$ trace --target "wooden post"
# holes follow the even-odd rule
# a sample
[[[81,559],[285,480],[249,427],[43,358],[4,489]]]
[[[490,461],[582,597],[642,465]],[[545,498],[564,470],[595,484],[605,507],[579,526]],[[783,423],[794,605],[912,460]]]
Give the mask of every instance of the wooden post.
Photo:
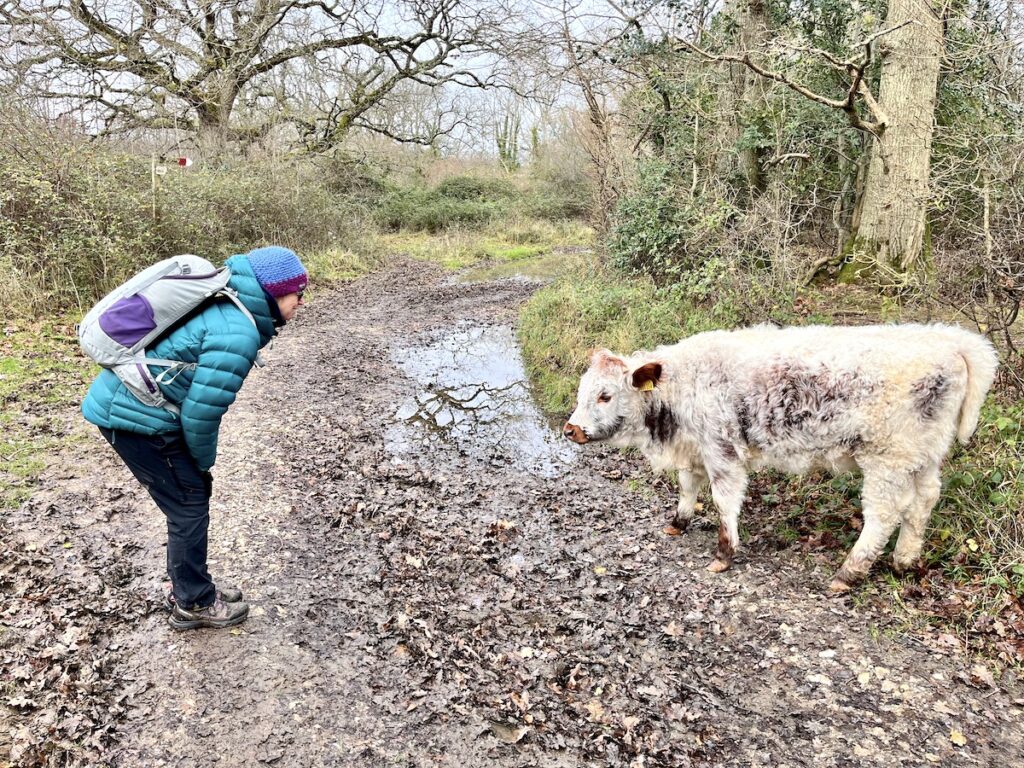
[[[155,154],[151,154],[151,202],[152,216],[154,223],[157,219],[157,206],[156,201],[157,187],[156,158]]]

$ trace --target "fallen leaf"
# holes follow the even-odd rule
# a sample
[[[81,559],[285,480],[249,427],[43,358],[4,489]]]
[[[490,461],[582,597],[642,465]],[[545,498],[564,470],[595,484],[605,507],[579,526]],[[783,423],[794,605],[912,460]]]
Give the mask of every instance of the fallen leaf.
[[[521,711],[525,712],[529,707],[529,692],[525,690],[521,695],[515,692],[510,693],[510,697],[513,702]]]
[[[949,740],[954,744],[958,746],[966,746],[967,740],[963,733],[955,729],[950,732]]]
[[[513,744],[517,743],[531,730],[526,726],[511,726],[500,723],[491,722],[490,727],[497,738],[506,743]]]
[[[981,664],[977,664],[972,667],[970,671],[970,678],[971,682],[980,687],[982,686],[994,688],[996,684],[992,672],[985,666]]]

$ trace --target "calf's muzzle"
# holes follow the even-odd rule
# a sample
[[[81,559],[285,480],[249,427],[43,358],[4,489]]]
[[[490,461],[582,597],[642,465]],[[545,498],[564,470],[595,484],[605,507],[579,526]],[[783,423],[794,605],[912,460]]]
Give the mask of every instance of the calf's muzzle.
[[[579,444],[583,444],[589,441],[589,439],[581,428],[568,422],[567,422],[563,429],[563,435],[574,442]]]

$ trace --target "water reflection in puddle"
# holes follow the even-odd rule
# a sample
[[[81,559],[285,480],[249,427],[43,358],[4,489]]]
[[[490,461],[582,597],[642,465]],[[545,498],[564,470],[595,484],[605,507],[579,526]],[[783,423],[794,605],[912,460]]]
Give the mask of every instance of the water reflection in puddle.
[[[395,415],[396,422],[386,433],[386,448],[397,457],[411,457],[445,444],[452,446],[462,453],[498,466],[510,466],[552,477],[575,459],[571,447],[546,423],[531,398],[518,348],[511,330],[501,326],[464,326],[423,346],[397,350],[391,354],[396,365],[419,384],[417,394],[403,402]]]

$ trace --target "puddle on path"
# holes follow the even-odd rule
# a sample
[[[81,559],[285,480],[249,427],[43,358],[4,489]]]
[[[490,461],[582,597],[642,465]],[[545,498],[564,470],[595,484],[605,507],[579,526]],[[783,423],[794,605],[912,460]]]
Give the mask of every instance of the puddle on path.
[[[454,277],[455,281],[461,283],[472,283],[514,278],[541,281],[551,281],[561,273],[565,267],[566,253],[556,252],[528,258],[471,268],[461,272]]]
[[[404,402],[395,415],[395,421],[386,434],[386,448],[397,458],[409,458],[446,445],[464,454],[496,466],[510,466],[554,478],[576,459],[571,447],[545,420],[531,398],[521,358],[511,329],[503,326],[462,325],[424,345],[394,351],[391,356],[398,367],[417,382],[417,394]]]

